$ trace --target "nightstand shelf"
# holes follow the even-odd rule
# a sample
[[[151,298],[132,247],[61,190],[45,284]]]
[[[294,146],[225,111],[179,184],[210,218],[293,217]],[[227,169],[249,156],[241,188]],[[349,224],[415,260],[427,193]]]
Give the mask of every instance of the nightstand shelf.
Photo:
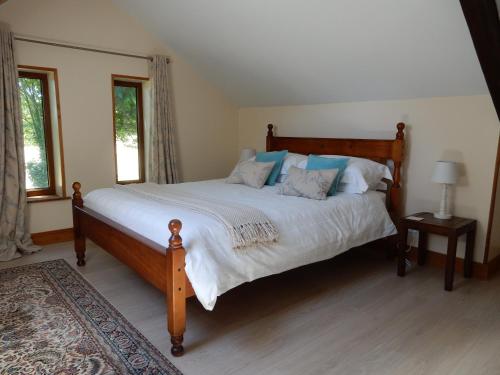
[[[409,228],[419,232],[418,253],[418,264],[422,265],[426,263],[427,241],[427,237],[429,233],[448,237],[448,242],[446,259],[445,280],[445,290],[450,291],[453,289],[453,285],[456,257],[457,241],[459,236],[466,234],[466,249],[464,263],[464,277],[469,279],[472,275],[472,270],[473,254],[477,222],[476,220],[464,218],[456,217],[447,220],[435,219],[432,213],[422,212],[410,216],[423,218],[423,220],[413,220],[408,217],[400,218],[399,225],[400,240],[398,254],[398,276],[405,276],[406,270],[405,266],[407,237]]]

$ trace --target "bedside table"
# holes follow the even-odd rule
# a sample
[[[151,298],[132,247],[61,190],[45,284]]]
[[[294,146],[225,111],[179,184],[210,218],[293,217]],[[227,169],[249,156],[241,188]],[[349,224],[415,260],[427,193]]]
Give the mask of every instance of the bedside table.
[[[448,242],[446,258],[445,279],[445,290],[450,291],[453,289],[453,284],[456,258],[457,240],[460,235],[466,234],[466,249],[464,263],[464,278],[470,278],[472,274],[473,251],[477,224],[477,220],[472,219],[453,217],[449,220],[435,219],[432,213],[422,212],[410,216],[424,218],[419,221],[410,219],[406,217],[401,218],[399,222],[400,245],[398,251],[398,276],[405,276],[406,270],[405,262],[406,256],[408,229],[413,229],[419,231],[418,252],[418,265],[425,265],[427,248],[427,237],[428,233],[446,236],[448,237]]]

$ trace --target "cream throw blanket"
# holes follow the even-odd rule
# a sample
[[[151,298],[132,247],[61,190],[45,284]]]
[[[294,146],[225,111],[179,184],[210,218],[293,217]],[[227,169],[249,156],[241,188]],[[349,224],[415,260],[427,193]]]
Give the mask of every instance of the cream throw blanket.
[[[252,245],[252,244],[274,242],[278,240],[278,230],[271,221],[261,210],[244,205],[213,198],[208,196],[199,195],[177,190],[173,191],[164,188],[165,185],[161,185],[150,183],[145,184],[115,185],[115,188],[137,194],[149,199],[153,199],[184,208],[203,214],[211,216],[224,225],[231,239],[233,248],[241,248]]]

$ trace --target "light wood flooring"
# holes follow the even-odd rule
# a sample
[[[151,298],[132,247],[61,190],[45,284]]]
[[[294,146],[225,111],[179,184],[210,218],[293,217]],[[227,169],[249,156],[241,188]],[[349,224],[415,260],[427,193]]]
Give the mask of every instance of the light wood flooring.
[[[395,263],[378,256],[353,251],[335,259],[257,281],[232,290],[219,298],[214,312],[208,312],[193,298],[188,303],[188,327],[185,337],[186,355],[181,358],[172,358],[169,352],[169,338],[166,330],[164,296],[98,247],[88,243],[87,266],[78,269],[109,301],[180,369],[187,375],[252,374],[500,374],[500,277],[491,281],[465,280],[457,274],[453,293],[443,291],[443,274],[440,270],[424,267],[412,269],[405,278],[397,278]],[[71,242],[46,247],[42,252],[9,262],[0,264],[0,268],[60,258],[64,258],[76,268]]]

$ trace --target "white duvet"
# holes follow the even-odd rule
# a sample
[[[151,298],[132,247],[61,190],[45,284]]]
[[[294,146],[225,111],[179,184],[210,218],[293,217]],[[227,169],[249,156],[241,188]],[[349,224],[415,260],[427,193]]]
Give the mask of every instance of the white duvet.
[[[397,233],[385,207],[383,194],[371,191],[361,195],[341,193],[324,201],[318,201],[304,198],[278,195],[276,186],[257,189],[243,185],[227,184],[222,180],[205,181],[161,186],[166,190],[173,192],[180,190],[240,203],[261,209],[275,224],[279,232],[279,239],[277,243],[255,246],[242,249],[233,249],[225,227],[215,219],[193,211],[148,198],[143,195],[115,188],[98,189],[87,194],[84,200],[85,206],[166,247],[170,233],[167,227],[169,221],[175,217],[183,222],[181,234],[186,252],[186,272],[198,299],[207,310],[212,310],[219,295],[243,283],[335,256],[353,247]],[[142,185],[135,185],[135,190]]]

